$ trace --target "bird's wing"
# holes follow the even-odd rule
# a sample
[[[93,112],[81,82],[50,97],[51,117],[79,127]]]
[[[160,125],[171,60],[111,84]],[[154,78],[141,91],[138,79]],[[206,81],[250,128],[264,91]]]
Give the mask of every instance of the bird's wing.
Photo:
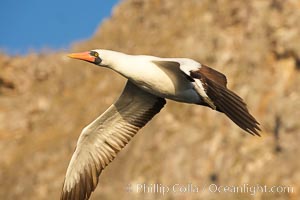
[[[203,104],[221,112],[228,116],[231,120],[241,128],[251,134],[254,135],[254,134],[259,136],[259,130],[260,132],[259,124],[255,118],[248,112],[247,106],[243,99],[233,92],[227,88],[227,81],[226,76],[219,72],[215,70],[204,65],[200,65],[202,66],[196,70],[191,70],[190,75],[194,80],[195,85],[195,89],[202,98],[204,102]]]
[[[119,99],[100,116],[83,130],[77,142],[77,146],[69,164],[66,174],[61,195],[61,200],[87,200],[92,192],[95,188],[98,182],[98,178],[102,170],[115,158],[117,154],[146,123],[151,120],[153,116],[161,110],[166,102],[165,99],[155,96],[140,89],[129,81],[128,81],[124,90]]]
[[[236,124],[241,128],[249,133],[253,135],[259,135],[260,127],[259,129],[259,124],[255,118],[248,112],[247,106],[243,99],[233,92],[227,88],[227,80],[225,75],[209,67],[190,59],[178,59],[174,59],[166,60],[159,61],[154,63],[161,66],[166,66],[163,68],[170,70],[179,77],[184,77],[194,83],[195,89],[197,93],[201,96],[202,100],[203,101],[198,104],[203,105],[210,107],[215,110],[222,112],[226,115]],[[182,76],[179,74],[185,74]]]

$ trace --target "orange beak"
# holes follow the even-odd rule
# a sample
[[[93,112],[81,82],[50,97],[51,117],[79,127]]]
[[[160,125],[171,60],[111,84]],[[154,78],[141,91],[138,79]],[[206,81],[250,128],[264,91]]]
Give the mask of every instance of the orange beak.
[[[96,58],[94,56],[90,55],[90,53],[88,50],[87,52],[75,53],[68,54],[67,56],[71,58],[82,60],[94,63]]]

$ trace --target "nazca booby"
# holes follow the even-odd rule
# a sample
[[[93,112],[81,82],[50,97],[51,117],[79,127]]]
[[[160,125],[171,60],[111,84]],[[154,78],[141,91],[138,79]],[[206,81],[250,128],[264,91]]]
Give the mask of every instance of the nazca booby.
[[[163,108],[166,102],[165,99],[169,99],[181,102],[201,105],[206,106],[223,113],[242,129],[253,135],[259,135],[258,131],[260,131],[259,124],[256,120],[249,112],[243,100],[226,86],[227,82],[225,75],[211,68],[197,62],[191,59],[183,58],[161,58],[152,56],[138,55],[128,55],[123,53],[107,50],[98,49],[85,52],[69,54],[69,57],[82,60],[104,67],[110,68],[128,79],[125,87],[119,99],[113,104],[100,116],[87,126],[83,130],[78,140],[75,151],[68,166],[64,182],[61,196],[61,200],[87,200],[97,184],[99,176],[102,170],[115,158],[117,154],[146,123]]]

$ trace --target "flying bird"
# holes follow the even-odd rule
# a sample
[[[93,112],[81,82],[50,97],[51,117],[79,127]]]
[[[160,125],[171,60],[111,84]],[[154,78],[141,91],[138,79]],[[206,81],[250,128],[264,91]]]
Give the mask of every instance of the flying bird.
[[[104,113],[83,129],[77,143],[75,151],[68,166],[62,189],[61,200],[87,200],[95,189],[97,185],[99,176],[102,171],[116,156],[119,151],[134,137],[136,133],[162,109],[166,102],[165,98],[180,102],[200,105],[209,107],[214,110],[223,113],[242,129],[253,135],[259,135],[260,128],[257,121],[249,112],[243,99],[227,88],[227,80],[225,75],[207,66],[188,58],[162,58],[153,56],[139,55],[131,55],[109,50],[98,49],[80,53],[74,53],[67,55],[71,58],[83,60],[94,64],[98,66],[109,68],[113,70],[128,79],[125,87],[118,100],[109,107]]]

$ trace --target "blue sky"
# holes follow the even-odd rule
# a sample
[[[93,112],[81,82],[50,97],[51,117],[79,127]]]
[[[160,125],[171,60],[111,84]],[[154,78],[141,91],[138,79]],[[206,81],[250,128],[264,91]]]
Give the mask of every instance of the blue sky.
[[[82,0],[1,0],[0,7],[0,50],[12,55],[17,54],[25,54],[30,50],[38,51],[44,49],[67,49],[73,42],[86,39],[92,36],[100,24],[102,20],[110,16],[113,6],[117,4],[120,0],[90,0],[86,1]]]

